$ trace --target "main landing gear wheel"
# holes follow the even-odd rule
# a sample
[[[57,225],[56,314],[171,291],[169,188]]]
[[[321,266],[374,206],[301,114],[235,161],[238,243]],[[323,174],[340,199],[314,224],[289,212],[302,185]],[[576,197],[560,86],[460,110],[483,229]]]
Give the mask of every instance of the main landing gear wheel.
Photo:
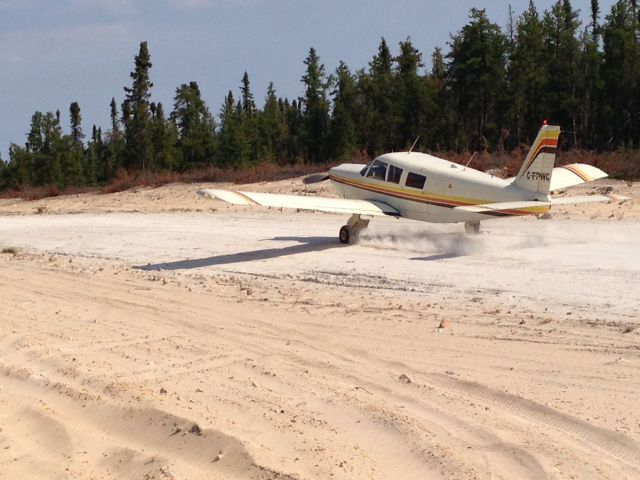
[[[367,227],[369,223],[369,219],[362,219],[360,215],[354,214],[348,221],[347,225],[342,226],[339,232],[339,239],[342,244],[354,244],[358,242],[360,232]]]
[[[349,228],[346,224],[340,228],[339,235],[339,239],[342,244],[349,244],[350,242],[351,237],[351,233]]]
[[[480,223],[481,222],[478,221],[474,222],[465,222],[465,232],[468,234],[474,235],[479,234],[480,230]]]

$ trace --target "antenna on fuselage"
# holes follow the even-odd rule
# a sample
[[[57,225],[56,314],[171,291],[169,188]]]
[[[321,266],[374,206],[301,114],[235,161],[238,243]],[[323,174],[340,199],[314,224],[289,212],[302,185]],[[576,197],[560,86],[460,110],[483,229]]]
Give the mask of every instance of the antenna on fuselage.
[[[465,165],[464,169],[466,169],[476,155],[477,153],[477,151],[475,151],[472,155],[468,161]]]
[[[414,142],[407,153],[409,153],[410,154],[417,143],[420,137],[419,135]]]

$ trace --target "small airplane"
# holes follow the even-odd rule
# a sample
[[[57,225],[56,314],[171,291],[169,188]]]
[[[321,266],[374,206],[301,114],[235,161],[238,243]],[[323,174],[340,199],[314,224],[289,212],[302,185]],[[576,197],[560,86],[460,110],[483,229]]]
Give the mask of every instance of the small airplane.
[[[554,168],[560,127],[547,125],[545,121],[516,177],[504,179],[427,154],[409,151],[383,154],[365,165],[347,163],[332,168],[326,173],[314,174],[304,179],[307,184],[329,179],[340,198],[288,195],[214,189],[203,189],[196,192],[202,197],[222,200],[231,204],[289,208],[351,214],[350,220],[339,231],[339,241],[344,244],[356,243],[360,232],[367,227],[372,216],[387,216],[436,223],[451,223],[464,222],[467,234],[479,234],[481,221],[498,217],[503,217],[545,214],[554,205],[604,202],[612,200],[604,195],[592,195],[552,198],[549,192],[609,176],[605,172],[591,165],[577,163]]]

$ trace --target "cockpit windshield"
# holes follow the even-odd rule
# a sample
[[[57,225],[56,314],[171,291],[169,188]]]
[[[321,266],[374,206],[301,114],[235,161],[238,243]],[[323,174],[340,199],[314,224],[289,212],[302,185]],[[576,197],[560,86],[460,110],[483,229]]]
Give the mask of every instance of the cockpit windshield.
[[[366,174],[371,165],[375,162],[375,159],[367,163],[364,167],[360,172],[360,173],[362,176],[366,176]]]
[[[401,168],[378,159],[374,159],[367,164],[360,172],[361,175],[373,179],[399,184],[404,169]]]
[[[366,176],[369,178],[373,178],[375,179],[384,181],[386,179],[387,165],[388,164],[379,160],[375,160],[369,169]]]

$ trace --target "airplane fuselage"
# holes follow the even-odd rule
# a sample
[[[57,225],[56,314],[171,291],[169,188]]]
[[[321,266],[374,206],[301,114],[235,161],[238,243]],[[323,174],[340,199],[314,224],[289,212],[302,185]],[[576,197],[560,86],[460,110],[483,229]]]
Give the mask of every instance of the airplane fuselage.
[[[488,204],[503,202],[534,201],[548,201],[548,195],[542,195],[522,189],[511,182],[461,165],[426,154],[415,152],[386,153],[366,165],[358,164],[343,164],[331,169],[329,175],[332,185],[339,195],[348,199],[372,200],[383,202],[398,210],[402,217],[422,221],[437,223],[464,222],[475,222],[498,216],[530,215],[547,212],[550,207],[546,206],[510,210],[506,212],[477,213],[454,210],[454,207]]]

